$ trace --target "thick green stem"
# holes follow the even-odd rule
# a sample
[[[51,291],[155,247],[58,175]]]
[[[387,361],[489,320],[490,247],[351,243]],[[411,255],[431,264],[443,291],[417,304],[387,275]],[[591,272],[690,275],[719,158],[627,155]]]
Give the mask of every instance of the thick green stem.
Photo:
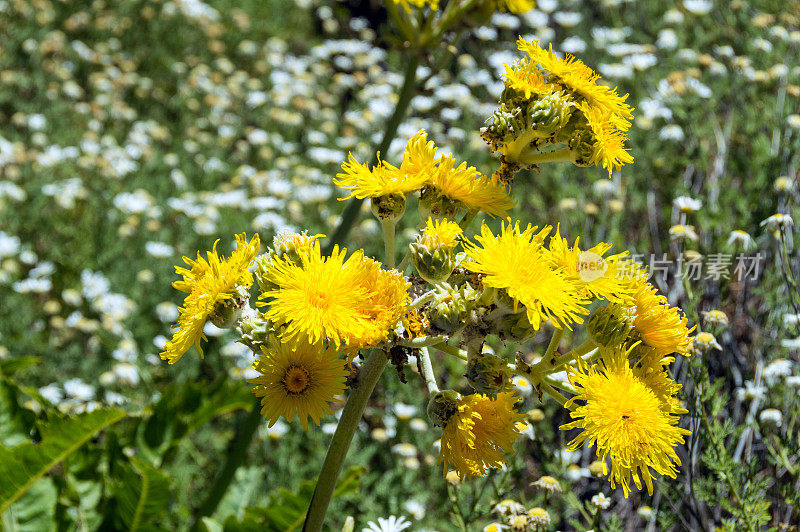
[[[260,401],[255,398],[253,406],[238,426],[234,437],[231,441],[225,454],[226,459],[224,464],[207,493],[206,497],[195,512],[195,518],[197,522],[203,517],[211,516],[215,511],[233,479],[236,471],[244,461],[248,449],[255,433],[262,420]]]
[[[395,267],[395,236],[396,220],[386,219],[381,221],[383,230],[385,253],[385,260],[387,268],[391,269]]]
[[[573,156],[572,151],[568,148],[560,149],[542,153],[531,153],[533,154],[524,153],[520,155],[518,162],[525,165],[536,164],[551,162],[558,162],[573,161]]]
[[[423,376],[427,386],[429,394],[434,394],[439,391],[439,389],[433,369],[430,358],[429,352],[427,347],[422,347],[419,354]]]
[[[375,164],[379,153],[385,153],[388,149],[396,134],[399,126],[405,116],[408,106],[414,94],[417,67],[420,60],[418,53],[413,53],[408,59],[406,66],[404,81],[400,91],[398,101],[394,111],[386,125],[383,137],[372,159],[371,164]],[[339,225],[334,232],[325,250],[325,254],[330,254],[333,246],[345,240],[357,220],[363,200],[352,198],[342,213],[342,217]]]
[[[361,367],[355,385],[351,390],[326,455],[307,514],[303,530],[305,532],[321,532],[327,510],[345,458],[347,454],[355,431],[362,416],[368,401],[388,361],[386,355],[383,351],[374,349]]]

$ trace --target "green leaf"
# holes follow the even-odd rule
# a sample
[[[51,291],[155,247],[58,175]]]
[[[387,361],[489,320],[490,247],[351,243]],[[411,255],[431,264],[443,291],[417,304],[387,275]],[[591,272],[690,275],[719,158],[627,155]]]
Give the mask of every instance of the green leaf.
[[[38,364],[41,360],[39,357],[32,356],[30,357],[18,357],[0,361],[0,374],[2,374],[9,377],[22,370]]]
[[[0,380],[0,445],[7,447],[12,447],[29,441],[29,434],[33,427],[35,416],[33,412],[21,407],[19,401],[20,389],[15,385],[5,380]]]
[[[245,508],[243,519],[238,520],[232,515],[227,518],[224,523],[224,532],[247,532],[251,531],[270,532],[293,532],[301,529],[313,494],[315,485],[315,481],[304,481],[296,493],[286,489],[279,489],[271,494],[266,507],[255,507]],[[367,471],[363,466],[355,466],[347,469],[340,477],[334,490],[333,498],[359,491],[360,477]]]
[[[0,528],[5,532],[39,532],[43,530],[56,530],[55,520],[57,497],[57,491],[54,481],[49,478],[40,478],[33,483],[30,488],[20,498],[3,513],[0,522]]]
[[[154,528],[153,521],[162,515],[164,509],[171,500],[170,484],[169,479],[164,473],[155,469],[143,461],[134,457],[130,459],[130,465],[122,469],[122,480],[117,487],[116,491],[118,527],[126,529],[132,532],[139,530],[150,530]]]
[[[37,479],[42,477],[56,465],[78,449],[101,430],[125,417],[125,412],[115,409],[104,409],[69,418],[58,419],[42,426],[40,430],[42,438],[39,444],[30,442],[11,448],[0,447],[0,514],[12,504],[20,498],[34,483]]]

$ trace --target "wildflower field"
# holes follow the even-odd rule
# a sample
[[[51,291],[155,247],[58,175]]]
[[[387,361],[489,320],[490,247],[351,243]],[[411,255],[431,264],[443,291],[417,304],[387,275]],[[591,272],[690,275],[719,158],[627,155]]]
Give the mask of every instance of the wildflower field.
[[[748,0],[0,0],[0,464],[0,531],[184,530],[193,532],[288,531],[797,531],[800,520],[800,255],[794,247],[800,183],[800,0]]]

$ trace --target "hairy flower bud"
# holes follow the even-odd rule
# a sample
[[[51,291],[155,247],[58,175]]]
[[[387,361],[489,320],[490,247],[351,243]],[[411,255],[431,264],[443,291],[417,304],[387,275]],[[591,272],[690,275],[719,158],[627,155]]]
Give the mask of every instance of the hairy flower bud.
[[[622,345],[630,336],[633,326],[633,320],[634,316],[632,310],[617,304],[610,303],[594,310],[587,323],[587,330],[591,339],[597,344],[606,347],[617,347]]]
[[[475,307],[476,301],[480,294],[467,284],[456,289],[445,282],[437,288],[430,314],[432,330],[437,334],[453,335],[464,327],[471,312]]]
[[[243,308],[247,305],[250,296],[248,287],[242,286],[238,286],[233,294],[228,298],[218,302],[214,309],[213,313],[209,316],[209,320],[216,326],[223,329],[232,328],[241,317]]]
[[[546,95],[531,105],[529,111],[529,127],[535,130],[539,136],[548,137],[553,136],[566,126],[570,119],[572,112],[572,106],[569,100],[567,100],[561,92],[555,92]]]
[[[462,231],[458,224],[447,220],[440,220],[434,221],[429,217],[425,228],[416,240],[410,244],[411,259],[420,276],[431,284],[441,283],[447,280],[455,267],[456,263],[455,248],[458,244]]]
[[[436,426],[444,427],[448,420],[458,411],[461,395],[453,390],[442,390],[432,395],[427,406],[427,414],[432,423]]]
[[[249,347],[253,351],[256,353],[261,353],[260,347],[268,344],[268,339],[271,334],[274,334],[274,330],[270,321],[265,318],[259,313],[254,312],[250,315],[246,316],[239,321],[237,330],[241,336],[238,342]]]
[[[504,359],[488,353],[481,353],[471,357],[467,364],[465,376],[473,389],[478,393],[494,398],[501,392],[512,390],[511,379],[511,372],[506,361]]]

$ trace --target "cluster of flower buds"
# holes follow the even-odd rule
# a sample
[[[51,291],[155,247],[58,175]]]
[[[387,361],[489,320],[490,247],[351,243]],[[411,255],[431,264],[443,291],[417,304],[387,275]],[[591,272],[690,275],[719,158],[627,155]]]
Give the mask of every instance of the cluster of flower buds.
[[[528,57],[506,66],[505,85],[498,107],[481,134],[493,151],[499,152],[501,167],[495,175],[503,182],[510,183],[517,170],[524,168],[535,168],[542,162],[567,161],[580,166],[600,165],[610,173],[633,160],[625,148],[626,132],[629,127],[632,109],[624,103],[627,96],[619,96],[616,91],[597,83],[599,76],[581,61],[571,56],[561,59],[550,50],[541,49],[536,41],[530,42],[520,39],[519,47]]]

